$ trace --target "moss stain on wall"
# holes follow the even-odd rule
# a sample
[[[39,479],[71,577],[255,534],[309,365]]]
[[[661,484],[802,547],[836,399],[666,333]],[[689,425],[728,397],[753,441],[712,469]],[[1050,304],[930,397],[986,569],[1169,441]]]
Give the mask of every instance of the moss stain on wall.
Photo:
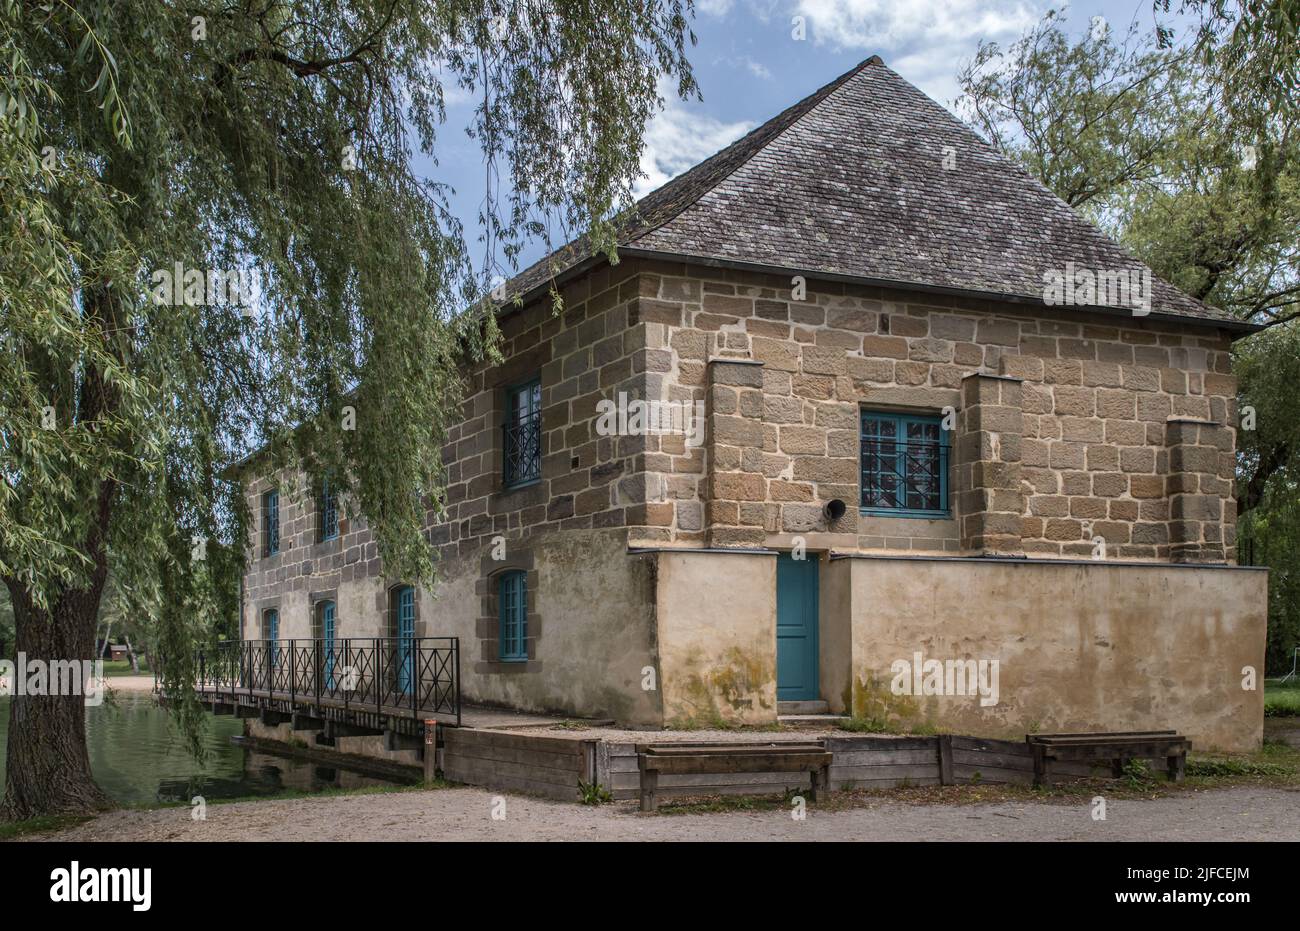
[[[699,650],[692,650],[686,662],[687,670],[681,681],[680,692],[671,703],[673,713],[668,722],[669,727],[692,726],[732,726],[739,724],[766,722],[771,719],[774,706],[771,696],[774,671],[771,664],[763,657],[733,646],[725,651],[720,662],[710,663]]]

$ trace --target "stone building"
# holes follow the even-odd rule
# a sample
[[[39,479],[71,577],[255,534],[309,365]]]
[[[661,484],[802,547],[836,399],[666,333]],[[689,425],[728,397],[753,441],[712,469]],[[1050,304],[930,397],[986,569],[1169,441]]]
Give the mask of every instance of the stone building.
[[[617,263],[572,245],[516,277],[501,312],[504,363],[466,368],[466,415],[449,436],[446,519],[427,529],[440,557],[432,591],[385,575],[363,520],[287,476],[244,473],[245,491],[259,520],[243,589],[243,638],[458,636],[466,701],[611,718],[630,725],[772,723],[782,711],[820,711],[991,737],[1057,731],[1179,728],[1200,744],[1239,749],[1260,743],[1263,693],[1243,688],[1243,667],[1263,668],[1266,572],[1234,565],[1235,382],[1230,372],[1231,343],[1251,329],[1166,284],[874,57],[642,200],[621,233]],[[565,301],[557,316],[546,292],[554,285]]]

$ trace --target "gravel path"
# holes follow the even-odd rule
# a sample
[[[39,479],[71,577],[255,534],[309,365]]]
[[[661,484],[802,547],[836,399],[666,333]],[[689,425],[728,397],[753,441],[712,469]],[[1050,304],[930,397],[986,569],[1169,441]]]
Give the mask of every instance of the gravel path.
[[[894,799],[872,799],[862,807],[832,811],[809,810],[806,820],[796,822],[787,811],[641,815],[631,802],[592,808],[470,788],[251,802],[208,806],[206,822],[191,821],[189,808],[114,812],[47,838],[66,841],[381,840],[439,841],[446,840],[671,840],[694,841],[745,840],[817,841],[824,840],[989,840],[1300,841],[1300,791],[1272,788],[1238,787],[1187,792],[1152,800],[1108,800],[1107,821],[1094,821],[1085,801],[1059,802],[1018,801],[983,804],[912,804]],[[504,798],[505,820],[493,820],[492,810]]]
[[[154,687],[155,681],[152,675],[123,675],[106,677],[104,681],[110,689],[123,691],[144,692],[151,692]]]

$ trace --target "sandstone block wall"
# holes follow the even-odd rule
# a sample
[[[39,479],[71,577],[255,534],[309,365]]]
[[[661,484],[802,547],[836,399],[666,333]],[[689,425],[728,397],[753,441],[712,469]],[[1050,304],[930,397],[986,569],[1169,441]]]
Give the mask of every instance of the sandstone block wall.
[[[1214,555],[1216,542],[1230,561],[1236,540],[1232,482],[1211,481],[1229,474],[1236,412],[1227,333],[1137,317],[1085,317],[1069,308],[1051,309],[810,282],[805,300],[792,300],[791,279],[667,263],[645,263],[637,293],[652,296],[657,315],[645,328],[646,349],[656,360],[646,379],[647,396],[711,401],[713,360],[734,359],[762,363],[762,448],[751,448],[734,501],[747,503],[742,544],[751,545],[760,506],[768,545],[782,546],[803,535],[811,546],[868,552],[1022,553],[1042,557],[1090,557],[1101,537],[1108,558],[1166,561],[1176,558],[1172,533],[1193,532],[1170,512],[1175,496],[1189,494],[1171,466],[1170,420],[1189,419],[1218,425],[1213,442],[1196,445],[1196,494],[1218,496],[1220,529],[1196,527],[1201,557]],[[959,433],[975,444],[953,453],[949,520],[921,520],[859,516],[859,411],[863,408],[939,413],[947,409],[961,414]],[[652,524],[632,525],[631,536],[640,542],[695,546],[722,539],[698,523],[699,506],[713,501],[708,469],[701,470],[698,449],[675,453],[663,445],[647,458],[647,467],[664,477]],[[1018,380],[996,404],[962,386],[976,374]],[[847,501],[850,512],[832,528],[820,516],[821,504],[834,497]],[[1208,501],[1183,504],[1205,514]],[[746,416],[745,432],[755,434],[754,417]],[[734,416],[714,409],[713,419]],[[1212,465],[1206,446],[1219,453]]]

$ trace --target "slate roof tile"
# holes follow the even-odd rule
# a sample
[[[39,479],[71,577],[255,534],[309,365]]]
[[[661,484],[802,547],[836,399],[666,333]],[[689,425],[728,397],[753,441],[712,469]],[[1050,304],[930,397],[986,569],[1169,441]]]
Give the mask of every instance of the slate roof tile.
[[[873,57],[640,200],[619,226],[619,250],[769,266],[809,274],[822,273],[890,284],[1042,300],[1044,272],[1065,272],[1067,262],[1081,269],[1142,271],[1146,267],[1076,213],[1017,164],[1006,158],[942,107]],[[593,257],[584,240],[576,240],[524,271],[508,284],[509,294],[532,295],[555,275]],[[1225,312],[1200,302],[1152,275],[1151,312],[1207,321],[1232,320]]]

